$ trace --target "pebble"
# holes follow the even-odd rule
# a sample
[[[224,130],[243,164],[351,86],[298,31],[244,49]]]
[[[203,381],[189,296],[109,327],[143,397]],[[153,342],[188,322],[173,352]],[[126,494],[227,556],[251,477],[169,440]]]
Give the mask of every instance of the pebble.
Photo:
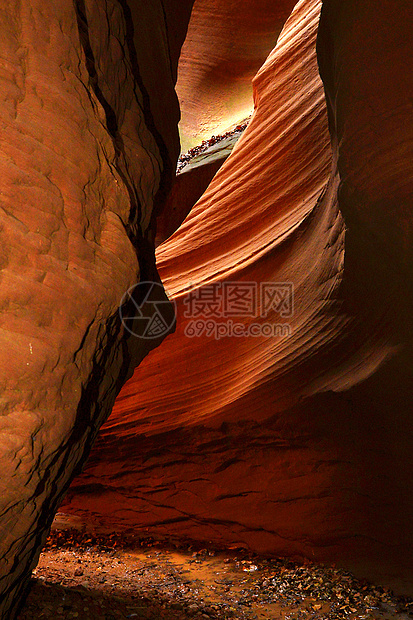
[[[152,560],[148,560],[149,554],[139,548],[136,560],[131,552],[116,551],[121,561],[108,560],[110,554],[95,547],[87,555],[79,545],[69,552],[64,548],[45,552],[46,558],[38,565],[36,585],[32,590],[36,602],[29,600],[19,620],[72,620],[118,620],[122,618],[145,620],[220,620],[232,618],[236,620],[274,620],[280,618],[294,620],[370,620],[389,620],[383,613],[392,613],[391,620],[406,620],[413,617],[404,613],[413,609],[413,601],[395,598],[389,590],[358,581],[350,574],[332,567],[308,563],[302,564],[285,559],[264,559],[239,551],[234,559],[218,553],[213,560],[210,550],[204,549],[194,553],[179,552],[178,563],[173,551],[165,551],[161,553],[152,549]],[[73,573],[82,571],[84,582],[73,585]],[[281,612],[270,613],[266,606],[275,604],[280,606]],[[70,552],[72,556],[70,563],[67,559]],[[61,579],[64,587],[57,586]],[[103,567],[106,575],[100,574]]]
[[[181,154],[178,160],[177,173],[181,172],[181,171],[191,159],[204,152],[210,147],[230,136],[243,132],[247,128],[248,121],[238,126],[233,130],[218,136],[213,135],[210,139],[202,141],[202,144],[194,147],[184,154]]]
[[[175,602],[171,604],[171,609],[176,610],[181,610],[183,609],[183,605],[182,604],[178,602]]]

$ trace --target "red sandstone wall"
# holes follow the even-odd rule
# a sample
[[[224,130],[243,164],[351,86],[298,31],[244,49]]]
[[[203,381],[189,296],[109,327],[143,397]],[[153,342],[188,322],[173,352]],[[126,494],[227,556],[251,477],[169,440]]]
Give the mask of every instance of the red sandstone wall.
[[[319,58],[329,104],[330,144],[323,87],[319,77],[315,48],[321,2],[301,0],[289,20],[278,43],[254,81],[255,112],[248,130],[180,229],[157,251],[160,273],[178,308],[178,329],[159,350],[152,352],[123,390],[83,475],[75,481],[61,509],[108,527],[141,529],[168,536],[182,536],[247,545],[259,551],[304,555],[316,560],[334,561],[372,579],[379,579],[403,592],[411,592],[413,556],[412,450],[412,306],[411,267],[412,125],[408,94],[412,92],[412,72],[405,72],[411,53],[412,8],[408,2],[385,3],[326,0],[320,27]],[[188,338],[184,302],[188,285],[205,292],[212,283],[238,282],[293,282],[295,294],[294,316],[283,319],[275,310],[264,320],[291,324],[289,338]],[[244,325],[263,319],[240,318]]]
[[[274,2],[270,0],[232,0],[224,2],[220,0],[195,0],[187,36],[180,59],[177,91],[180,102],[182,114],[180,129],[183,151],[218,133],[249,115],[253,107],[251,81],[257,71],[273,48],[284,24],[295,4],[295,0],[278,0]]]
[[[96,2],[77,0],[4,2],[0,6],[0,488],[0,618],[13,619],[65,489],[85,461],[101,424],[108,416],[118,392],[139,361],[156,342],[146,343],[128,340],[117,311],[124,292],[142,276],[156,279],[153,219],[160,197],[171,182],[179,149],[177,123],[180,110],[174,88],[179,44],[183,39],[191,2],[168,2],[166,15],[163,2]],[[179,7],[179,28],[167,14],[176,14]]]

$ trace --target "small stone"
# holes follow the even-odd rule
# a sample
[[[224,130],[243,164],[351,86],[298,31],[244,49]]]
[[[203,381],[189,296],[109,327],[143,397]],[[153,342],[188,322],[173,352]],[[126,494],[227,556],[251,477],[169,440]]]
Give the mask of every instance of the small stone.
[[[251,565],[244,567],[243,570],[245,572],[253,572],[258,570],[258,567],[255,565],[251,564]]]
[[[194,614],[198,612],[199,610],[199,609],[198,605],[194,604],[192,604],[188,606],[188,612]]]
[[[183,609],[183,605],[182,604],[178,602],[175,602],[171,604],[171,609],[176,610],[181,610]]]

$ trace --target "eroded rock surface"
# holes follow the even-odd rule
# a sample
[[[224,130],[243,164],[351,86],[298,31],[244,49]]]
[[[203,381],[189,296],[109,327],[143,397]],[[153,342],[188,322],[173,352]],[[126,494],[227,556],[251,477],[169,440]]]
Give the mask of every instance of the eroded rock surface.
[[[177,87],[182,113],[180,129],[184,151],[215,133],[220,133],[249,115],[253,106],[251,81],[273,48],[282,29],[295,4],[295,0],[204,0],[195,0],[187,37],[184,44],[180,61]]]
[[[246,545],[259,551],[301,555],[351,568],[359,575],[380,580],[404,592],[411,592],[413,559],[412,448],[411,264],[412,128],[411,103],[411,42],[412,8],[409,2],[389,2],[325,0],[317,52],[329,104],[329,125],[324,92],[317,65],[316,41],[321,1],[300,0],[278,42],[254,82],[256,110],[247,131],[179,231],[157,250],[161,276],[178,305],[178,329],[158,350],[152,352],[123,389],[84,474],[73,485],[62,509],[105,527],[149,529],[155,533]],[[263,317],[261,300],[253,316],[236,318],[244,328],[263,323],[290,325],[287,337],[219,337],[200,329],[189,338],[188,292],[211,294],[211,284],[288,282],[294,285],[294,312],[283,318],[275,305]],[[212,318],[220,324],[229,320],[221,314]],[[197,319],[209,319],[204,306]]]
[[[107,418],[121,385],[150,347],[126,337],[117,310],[123,293],[141,277],[157,279],[154,262],[152,221],[155,204],[170,185],[179,149],[177,126],[179,112],[174,87],[177,60],[192,2],[179,2],[180,18],[170,19],[179,3],[109,1],[103,4],[82,0],[48,3],[32,0],[20,3],[4,2],[0,10],[0,112],[1,134],[0,165],[0,233],[1,237],[0,326],[1,406],[0,413],[0,617],[12,618],[64,490],[85,460],[101,423]]]
[[[162,211],[157,218],[156,227],[156,236],[155,245],[158,246],[171,236],[181,225],[199,199],[204,193],[217,172],[229,156],[243,131],[244,127],[238,131],[235,131],[222,139],[215,137],[209,141],[215,144],[204,148],[201,144],[199,148],[200,152],[182,164],[182,168],[179,172],[180,158],[178,162],[178,173],[175,179]]]
[[[259,549],[291,553],[316,549],[315,534],[322,535],[322,524],[336,512],[329,497],[336,458],[315,429],[288,410],[298,403],[309,382],[294,369],[305,362],[306,351],[321,348],[325,331],[343,322],[334,317],[334,294],[340,284],[344,253],[344,223],[333,200],[334,188],[329,189],[330,203],[322,210],[318,200],[330,177],[332,159],[323,87],[318,72],[315,44],[321,3],[301,2],[287,25],[275,49],[255,80],[256,111],[241,139],[181,228],[157,250],[158,264],[167,289],[178,303],[178,331],[164,341],[162,350],[153,351],[122,391],[85,473],[73,485],[62,508],[121,527],[137,526],[194,537],[247,544]],[[224,282],[295,282],[294,330],[291,338],[246,337],[238,338],[189,337],[184,334],[192,319],[186,316],[185,296],[189,285],[205,291],[210,284]],[[290,323],[275,311],[263,320],[254,316],[236,320],[248,328],[252,322]]]

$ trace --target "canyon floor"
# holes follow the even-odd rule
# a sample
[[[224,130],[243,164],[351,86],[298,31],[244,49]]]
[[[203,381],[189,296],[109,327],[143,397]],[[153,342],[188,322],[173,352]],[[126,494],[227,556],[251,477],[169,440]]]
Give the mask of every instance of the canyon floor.
[[[407,620],[413,618],[413,600],[394,597],[390,590],[355,579],[351,574],[333,567],[252,555],[241,549],[217,549],[210,545],[206,549],[191,543],[169,545],[149,538],[140,540],[118,536],[96,537],[74,531],[52,531],[32,577],[30,590],[18,620],[67,620],[77,618],[81,620],[116,620],[129,618],[139,620],[216,620],[221,619],[258,620],[343,620]]]

